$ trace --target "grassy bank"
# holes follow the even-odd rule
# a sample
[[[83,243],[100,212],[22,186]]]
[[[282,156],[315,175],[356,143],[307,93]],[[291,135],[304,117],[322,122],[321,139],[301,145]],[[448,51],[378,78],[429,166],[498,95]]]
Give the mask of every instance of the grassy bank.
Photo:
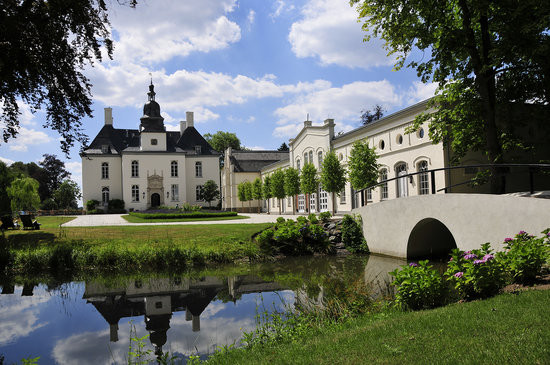
[[[167,269],[179,270],[188,266],[213,262],[229,262],[241,259],[258,257],[259,253],[257,245],[250,240],[251,236],[269,226],[268,224],[194,225],[147,226],[83,227],[60,228],[59,224],[66,218],[52,217],[38,218],[42,225],[41,231],[7,231],[0,247],[0,267],[5,267],[14,272],[34,272],[69,269],[74,271],[83,270],[123,270],[127,271]]]
[[[371,363],[394,364],[409,364],[516,363],[542,364],[550,362],[550,291],[532,290],[518,294],[503,294],[487,300],[454,304],[437,309],[414,312],[383,312],[375,315],[367,314],[339,324],[327,324],[312,328],[298,338],[287,338],[281,342],[233,350],[218,354],[207,362],[217,364],[364,364]]]

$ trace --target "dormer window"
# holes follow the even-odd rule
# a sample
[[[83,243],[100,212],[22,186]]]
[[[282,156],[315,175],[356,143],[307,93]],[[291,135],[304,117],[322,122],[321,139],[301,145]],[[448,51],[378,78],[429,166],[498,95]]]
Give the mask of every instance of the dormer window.
[[[151,145],[156,146],[158,144],[158,140],[156,139],[151,139]]]
[[[195,146],[195,153],[197,154],[201,154],[201,146]]]
[[[101,148],[102,153],[106,154],[107,153],[109,152],[109,146],[107,145],[102,145]]]

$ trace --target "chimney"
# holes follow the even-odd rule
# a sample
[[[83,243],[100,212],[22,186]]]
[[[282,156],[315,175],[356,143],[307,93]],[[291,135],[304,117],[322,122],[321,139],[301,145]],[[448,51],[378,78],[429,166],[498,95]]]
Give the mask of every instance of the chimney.
[[[105,125],[113,125],[112,108],[110,107],[106,107],[105,109],[104,107],[105,121]]]
[[[186,112],[186,117],[187,127],[194,127],[194,113],[192,112]]]
[[[180,121],[180,136],[183,135],[184,132],[186,128],[186,121]]]
[[[328,127],[329,134],[329,138],[331,139],[334,138],[334,128],[335,126],[334,119],[325,119],[324,124],[324,126]]]
[[[311,127],[312,125],[312,121],[307,120],[309,121],[304,121],[304,128]]]

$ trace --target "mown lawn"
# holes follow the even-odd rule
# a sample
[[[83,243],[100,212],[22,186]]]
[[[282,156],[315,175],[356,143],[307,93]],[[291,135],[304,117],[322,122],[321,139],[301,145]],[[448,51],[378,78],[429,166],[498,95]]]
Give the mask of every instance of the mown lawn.
[[[183,222],[206,221],[214,221],[231,220],[248,219],[248,216],[241,216],[241,215],[225,217],[215,217],[193,218],[186,218],[164,219],[144,219],[139,217],[128,215],[123,215],[122,218],[131,223],[151,223],[174,222]]]
[[[550,291],[531,290],[517,294],[503,294],[487,300],[465,303],[457,303],[439,309],[413,312],[387,312],[376,315],[365,315],[342,324],[326,325],[309,333],[303,338],[291,343],[283,343],[250,349],[236,349],[214,359],[208,363],[255,364],[481,364],[550,364]]]

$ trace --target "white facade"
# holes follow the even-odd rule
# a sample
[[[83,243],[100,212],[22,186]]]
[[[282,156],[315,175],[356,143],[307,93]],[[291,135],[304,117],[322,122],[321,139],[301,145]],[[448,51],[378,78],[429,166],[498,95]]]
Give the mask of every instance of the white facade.
[[[207,180],[212,180],[219,186],[219,153],[213,149],[195,129],[192,112],[187,112],[187,121],[183,121],[179,132],[167,132],[164,127],[163,119],[160,115],[160,106],[154,100],[155,93],[151,84],[148,103],[144,105],[144,115],[138,130],[119,129],[113,128],[112,108],[105,108],[105,124],[92,143],[82,154],[83,186],[83,202],[95,199],[105,205],[112,199],[123,199],[126,210],[143,210],[160,206],[181,206],[185,203],[207,206],[201,195],[201,188]],[[214,207],[219,202],[215,200],[211,203]]]

